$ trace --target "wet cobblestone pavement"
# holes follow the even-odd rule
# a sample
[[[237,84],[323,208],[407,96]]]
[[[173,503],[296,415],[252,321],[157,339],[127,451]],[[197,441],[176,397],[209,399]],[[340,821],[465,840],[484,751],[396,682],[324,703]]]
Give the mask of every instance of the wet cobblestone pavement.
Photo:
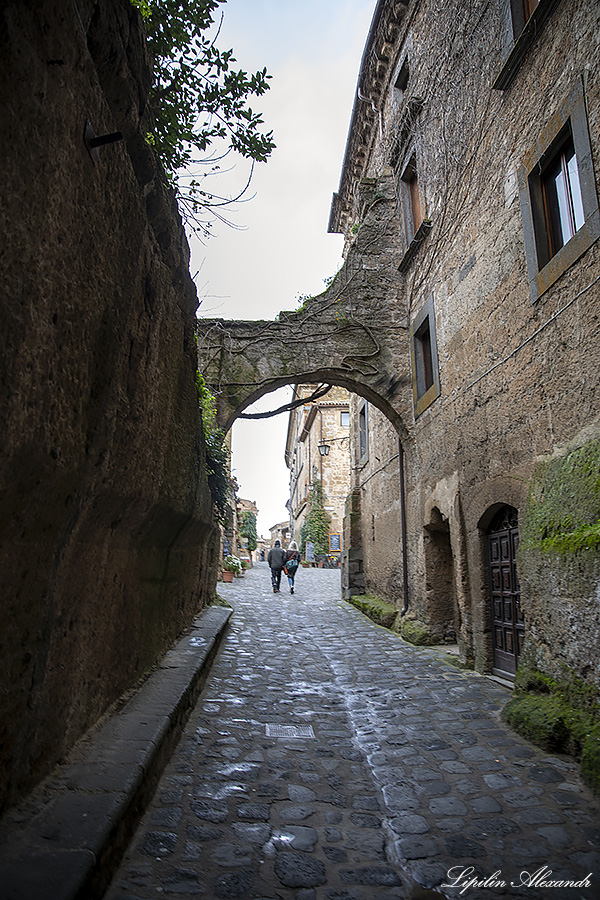
[[[573,764],[532,747],[501,722],[499,714],[510,692],[495,681],[451,666],[432,651],[412,647],[339,600],[339,571],[300,569],[295,595],[271,593],[267,564],[260,564],[230,585],[220,585],[220,592],[236,609],[204,690],[132,844],[106,896],[111,900],[147,900],[158,897],[257,900],[423,900],[435,896],[479,898],[512,897],[555,900],[600,899],[600,806],[581,781]],[[579,887],[549,887],[548,881],[585,882]]]

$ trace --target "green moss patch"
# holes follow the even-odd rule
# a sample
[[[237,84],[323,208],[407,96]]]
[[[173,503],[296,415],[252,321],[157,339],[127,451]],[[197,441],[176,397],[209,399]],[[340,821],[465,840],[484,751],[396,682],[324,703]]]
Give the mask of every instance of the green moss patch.
[[[223,607],[232,608],[232,605],[226,600],[222,597],[215,591],[215,595],[209,606],[216,606]]]
[[[474,671],[474,663],[463,660],[460,656],[445,652],[441,658],[448,664],[463,671]]]
[[[392,605],[370,594],[367,593],[362,595],[352,595],[349,602],[377,624],[387,628],[392,628],[398,614],[398,610]]]
[[[594,440],[562,457],[547,461],[539,466],[534,479],[528,502],[521,543],[521,553],[536,550],[568,556],[596,549],[600,546],[600,440]]]
[[[439,640],[434,636],[426,625],[417,619],[410,616],[406,616],[401,620],[400,635],[407,641],[418,646],[430,646],[438,644]]]
[[[591,550],[600,547],[600,522],[592,525],[583,525],[573,531],[568,532],[564,532],[542,539],[540,543],[540,549],[565,555],[573,555],[585,550]]]
[[[598,693],[595,688],[576,679],[567,677],[562,681],[556,681],[534,669],[527,669],[517,674],[514,696],[503,709],[503,718],[519,733],[547,751],[569,754],[580,760],[582,776],[594,791],[600,794],[600,707]]]

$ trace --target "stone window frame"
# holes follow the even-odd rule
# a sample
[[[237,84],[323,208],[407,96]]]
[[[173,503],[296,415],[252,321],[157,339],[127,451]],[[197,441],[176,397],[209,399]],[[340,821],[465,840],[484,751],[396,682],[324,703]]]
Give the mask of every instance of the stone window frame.
[[[434,299],[432,294],[414,318],[409,328],[409,342],[415,418],[417,418],[440,396],[441,392],[435,321]],[[428,333],[429,343],[432,382],[428,388],[425,382],[423,368],[420,358],[425,348],[421,339],[425,329]]]
[[[425,217],[423,208],[422,189],[419,177],[416,152],[413,151],[406,162],[399,180],[399,187],[403,218],[404,233],[407,247],[411,243]]]
[[[392,98],[397,107],[401,107],[407,96],[407,92],[410,75],[409,55],[406,53],[397,67],[397,71],[392,81]]]
[[[586,111],[583,79],[579,78],[574,88],[544,129],[533,147],[521,161],[518,171],[519,192],[531,300],[534,304],[592,245],[600,235],[600,215]],[[585,221],[581,228],[550,258],[542,264],[546,254],[540,244],[544,240],[543,221],[538,209],[539,182],[544,169],[544,162],[557,150],[569,128],[572,137],[577,163]]]
[[[501,23],[501,41],[502,67],[492,87],[499,90],[507,90],[510,86],[520,69],[531,48],[545,27],[561,0],[540,0],[530,17],[526,19],[522,0],[499,0]]]
[[[349,410],[340,410],[340,427],[345,427],[343,428],[349,427],[350,423],[350,414]],[[345,421],[343,420],[345,416]]]
[[[432,228],[432,223],[427,217],[425,198],[422,183],[419,178],[418,155],[413,145],[404,155],[404,163],[401,168],[397,169],[397,192],[399,207],[399,215],[403,240],[404,253],[398,269],[403,274],[407,271],[414,257],[423,241]],[[413,179],[416,179],[420,212],[420,220],[415,228],[414,209]]]
[[[359,406],[357,420],[357,465],[360,467],[364,466],[369,460],[369,426],[368,405],[367,401],[363,399]],[[364,446],[360,436],[364,433]],[[362,427],[361,422],[364,418],[364,430]]]

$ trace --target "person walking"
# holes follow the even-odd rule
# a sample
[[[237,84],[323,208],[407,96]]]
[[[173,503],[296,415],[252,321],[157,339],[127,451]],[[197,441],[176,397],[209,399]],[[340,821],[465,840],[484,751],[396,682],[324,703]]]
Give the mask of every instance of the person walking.
[[[284,569],[287,576],[291,594],[294,594],[294,579],[300,563],[300,555],[296,541],[291,541],[285,555],[285,562]]]
[[[274,593],[278,592],[280,588],[282,570],[284,566],[286,553],[281,547],[280,541],[276,540],[273,548],[269,551],[267,560],[271,571],[271,579]]]

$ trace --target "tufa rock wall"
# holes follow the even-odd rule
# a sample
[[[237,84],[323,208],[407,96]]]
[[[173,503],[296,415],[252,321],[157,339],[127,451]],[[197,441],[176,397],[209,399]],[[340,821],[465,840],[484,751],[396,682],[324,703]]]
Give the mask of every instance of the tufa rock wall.
[[[559,681],[569,673],[600,690],[600,672],[597,655],[600,638],[600,557],[598,552],[600,545],[600,423],[586,429],[568,446],[537,464],[532,480],[524,520],[518,559],[521,578],[525,588],[531,622],[521,660],[523,666],[541,671],[545,676]]]
[[[1,602],[0,801],[11,803],[33,786],[123,691],[136,683],[214,593],[216,544],[211,501],[204,473],[204,448],[195,387],[196,353],[194,334],[195,290],[188,271],[188,248],[174,202],[162,184],[156,161],[144,142],[141,125],[150,74],[141,19],[128,0],[8,2],[0,10],[1,267],[0,456]],[[99,135],[121,129],[125,141],[101,148],[95,165],[83,140],[87,119]]]

